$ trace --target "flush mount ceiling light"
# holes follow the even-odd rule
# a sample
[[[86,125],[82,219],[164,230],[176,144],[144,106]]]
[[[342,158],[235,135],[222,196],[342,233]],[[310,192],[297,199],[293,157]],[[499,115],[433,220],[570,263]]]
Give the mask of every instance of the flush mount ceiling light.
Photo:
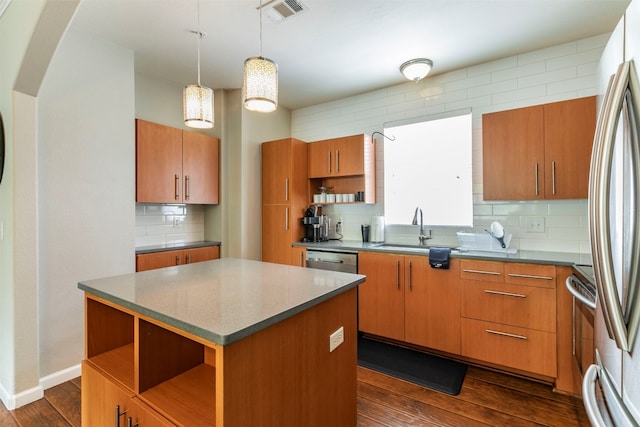
[[[198,31],[190,31],[198,36],[197,50],[197,64],[198,72],[197,77],[198,81],[197,85],[186,85],[183,92],[183,102],[184,122],[186,126],[194,128],[210,128],[214,127],[213,106],[214,94],[212,89],[202,86],[200,82],[200,40],[207,35],[200,30],[199,5],[198,1]]]
[[[243,83],[242,95],[244,107],[250,111],[263,112],[268,113],[276,110],[278,103],[278,68],[275,62],[262,56],[262,1],[260,1],[260,55],[257,57],[251,57],[245,60],[244,64]]]
[[[408,79],[417,82],[424,78],[430,71],[433,66],[433,62],[431,60],[424,58],[418,58],[407,61],[400,66],[400,72]]]

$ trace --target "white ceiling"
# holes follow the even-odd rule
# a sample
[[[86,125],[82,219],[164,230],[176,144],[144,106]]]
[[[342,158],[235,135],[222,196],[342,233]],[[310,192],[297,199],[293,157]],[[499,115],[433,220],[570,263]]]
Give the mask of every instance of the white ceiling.
[[[292,110],[405,82],[398,68],[403,61],[418,57],[426,57],[434,61],[433,75],[509,56],[612,31],[630,0],[298,0],[307,10],[284,22],[276,23],[265,14],[263,18],[263,55],[279,65],[280,104]],[[197,37],[189,31],[197,29],[197,0],[83,0],[72,23],[72,30],[104,38],[135,51],[136,72],[157,76],[183,85],[197,83]],[[244,59],[259,54],[259,0],[200,0],[200,29],[208,34],[201,42],[202,84],[216,89],[241,87]]]

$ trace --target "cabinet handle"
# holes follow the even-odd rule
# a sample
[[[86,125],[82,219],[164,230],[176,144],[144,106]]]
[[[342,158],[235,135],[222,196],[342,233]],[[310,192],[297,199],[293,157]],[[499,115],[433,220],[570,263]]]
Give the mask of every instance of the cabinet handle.
[[[339,163],[339,150],[336,150],[336,173],[338,173],[340,172]]]
[[[521,298],[525,298],[528,296],[524,294],[521,294],[513,293],[497,291],[485,289],[484,291],[485,293],[498,295],[516,297]]]
[[[179,175],[176,174],[174,180],[174,186],[175,200],[179,200],[180,194],[179,195],[180,189],[180,179]]]
[[[127,420],[127,427],[139,427],[139,423],[137,421],[134,425],[131,417],[128,417]]]
[[[412,291],[412,263],[410,260],[409,265],[409,277],[408,279],[409,291]]]
[[[523,340],[529,339],[525,336],[503,332],[493,330],[489,329],[486,329],[485,332],[492,334],[515,338]]]
[[[120,417],[126,414],[126,408],[125,410],[121,412],[120,409],[120,405],[116,405],[115,408],[115,426],[118,427],[120,426]]]
[[[493,275],[500,275],[503,274],[499,272],[487,271],[477,270],[469,269],[463,269],[463,272],[470,273],[480,274]]]
[[[289,180],[287,177],[285,180],[285,201],[289,201]]]
[[[539,184],[538,182],[539,180],[538,163],[536,163],[534,168],[535,182],[535,195],[538,196],[539,194]]]
[[[187,175],[185,175],[185,200],[189,200],[190,194],[190,177]]]
[[[397,289],[400,289],[400,263],[398,259],[396,267],[396,277]]]
[[[304,267],[303,259],[303,255],[301,251],[299,254],[300,264],[301,267]]]
[[[533,279],[544,280],[553,280],[553,277],[545,276],[530,275],[513,273],[509,273],[508,276],[512,277],[523,278]]]
[[[289,207],[285,208],[285,230],[289,230]]]
[[[555,171],[556,167],[555,161],[552,161],[552,194],[555,195],[556,193],[556,176]]]
[[[328,173],[331,174],[331,151],[328,151]]]
[[[191,262],[191,257],[189,252],[186,256],[186,264],[190,264]]]
[[[176,256],[176,265],[180,265],[181,263],[181,258],[180,256]]]

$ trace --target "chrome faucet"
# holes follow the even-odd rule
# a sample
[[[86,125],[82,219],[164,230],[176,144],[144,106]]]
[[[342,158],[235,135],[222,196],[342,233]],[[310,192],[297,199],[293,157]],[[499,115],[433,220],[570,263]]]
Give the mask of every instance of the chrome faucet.
[[[425,246],[427,241],[432,238],[431,234],[431,230],[429,230],[429,234],[425,235],[423,219],[423,213],[421,209],[417,207],[414,214],[412,225],[418,225],[417,219],[418,215],[418,211],[420,213],[419,236],[418,235],[419,241],[419,245]]]

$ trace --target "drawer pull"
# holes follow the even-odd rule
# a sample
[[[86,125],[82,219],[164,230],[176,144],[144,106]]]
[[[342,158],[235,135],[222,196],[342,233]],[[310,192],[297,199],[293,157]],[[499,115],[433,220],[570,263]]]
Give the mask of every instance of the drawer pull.
[[[499,272],[487,271],[477,270],[469,269],[463,269],[463,272],[470,273],[482,274],[491,275],[500,275],[503,274]]]
[[[530,275],[522,274],[510,273],[507,275],[511,277],[526,278],[530,279],[549,280],[553,280],[553,277],[545,276]]]
[[[514,338],[525,340],[529,339],[525,336],[503,332],[488,329],[484,330],[488,333],[498,335]]]
[[[522,298],[526,298],[527,296],[528,295],[513,293],[505,292],[490,290],[485,289],[484,292],[490,294],[500,295],[507,296]]]

